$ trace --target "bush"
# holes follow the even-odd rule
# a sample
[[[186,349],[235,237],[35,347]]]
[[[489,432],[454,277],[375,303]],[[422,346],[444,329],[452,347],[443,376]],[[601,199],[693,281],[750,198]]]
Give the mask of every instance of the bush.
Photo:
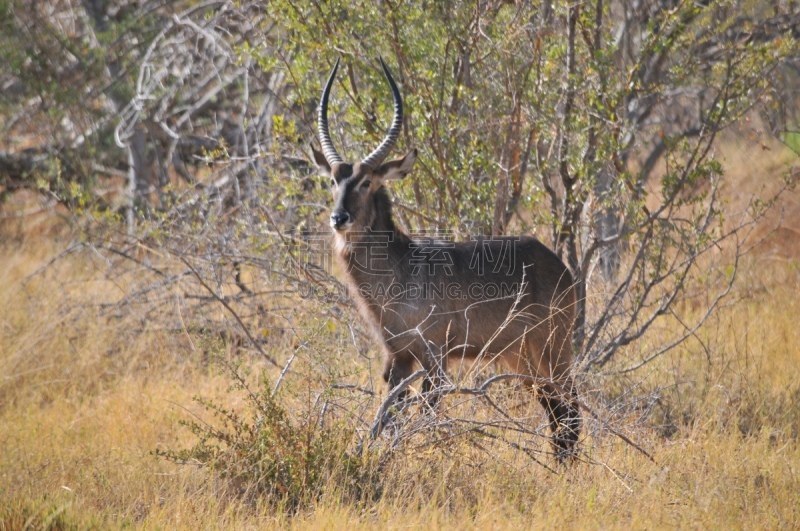
[[[213,424],[200,419],[179,421],[197,437],[195,444],[187,449],[156,450],[156,455],[179,464],[196,464],[205,468],[216,478],[226,482],[226,493],[247,501],[263,500],[292,512],[319,499],[323,494],[359,497],[375,489],[375,469],[367,457],[348,454],[348,445],[354,438],[355,430],[342,421],[323,423],[314,406],[293,416],[292,411],[264,374],[260,375],[256,388],[252,388],[236,366],[225,363],[225,367],[234,380],[229,392],[243,391],[252,421],[248,421],[247,416],[207,399],[195,397],[195,401],[213,414]]]

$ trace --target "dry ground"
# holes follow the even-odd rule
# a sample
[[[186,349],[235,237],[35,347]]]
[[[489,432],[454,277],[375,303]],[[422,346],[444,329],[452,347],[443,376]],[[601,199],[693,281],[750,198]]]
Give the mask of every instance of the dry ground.
[[[386,470],[387,494],[377,501],[342,503],[334,491],[290,518],[267,503],[248,504],[222,495],[225,486],[194,467],[176,465],[153,456],[155,449],[186,446],[193,438],[177,421],[204,412],[191,399],[196,395],[218,399],[233,407],[242,406],[241,396],[228,391],[229,379],[209,364],[191,333],[171,335],[127,322],[100,319],[90,305],[76,306],[74,301],[106,297],[115,287],[97,279],[96,267],[84,256],[67,257],[38,275],[30,276],[65,246],[66,233],[30,223],[0,248],[0,529],[116,527],[173,528],[343,528],[407,527],[512,528],[542,527],[615,528],[800,528],[800,327],[800,258],[795,235],[800,226],[797,194],[785,201],[784,226],[765,243],[761,255],[747,259],[735,296],[736,304],[723,309],[692,341],[633,376],[640,389],[662,389],[647,423],[631,420],[625,431],[652,454],[655,464],[608,433],[592,432],[582,445],[595,464],[579,463],[554,473],[522,461],[511,452],[479,465],[434,453],[409,454]],[[749,159],[732,150],[725,154],[739,169],[731,186],[737,193],[760,182],[747,180],[770,159],[770,152]],[[602,379],[608,395],[631,385],[631,379]],[[256,371],[264,365],[250,359]]]

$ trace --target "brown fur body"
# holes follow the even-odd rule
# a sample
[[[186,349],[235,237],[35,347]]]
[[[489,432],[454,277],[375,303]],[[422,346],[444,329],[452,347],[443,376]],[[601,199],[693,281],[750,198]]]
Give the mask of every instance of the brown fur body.
[[[420,366],[429,372],[422,389],[427,392],[435,387],[448,360],[469,360],[496,361],[515,374],[536,393],[549,415],[559,456],[568,455],[572,450],[580,427],[571,374],[571,336],[574,319],[575,296],[569,271],[552,251],[533,237],[477,239],[466,243],[429,240],[415,241],[396,227],[392,218],[391,201],[380,179],[373,178],[368,190],[354,190],[366,177],[342,178],[337,185],[336,206],[350,213],[352,224],[346,231],[334,231],[334,250],[346,282],[364,318],[383,345],[385,356],[383,376],[390,390]]]
[[[335,234],[337,256],[346,274],[345,279],[364,317],[386,346],[387,368],[394,383],[411,374],[414,361],[427,368],[436,360],[427,360],[430,350],[455,358],[474,359],[481,356],[500,360],[511,372],[563,382],[568,378],[571,361],[571,334],[575,301],[571,275],[555,254],[533,237],[499,238],[458,243],[415,241],[396,228],[391,218],[391,206],[384,189],[373,195],[379,215],[368,230],[349,231],[344,235]],[[479,261],[487,262],[481,269]]]

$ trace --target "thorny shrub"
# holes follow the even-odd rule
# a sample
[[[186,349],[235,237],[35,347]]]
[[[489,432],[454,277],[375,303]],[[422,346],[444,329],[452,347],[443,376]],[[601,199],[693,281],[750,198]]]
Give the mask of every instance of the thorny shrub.
[[[244,500],[264,499],[291,512],[317,500],[325,493],[357,498],[374,492],[377,487],[374,462],[368,454],[355,455],[347,450],[354,434],[353,426],[341,421],[326,422],[315,408],[293,414],[290,407],[264,372],[259,376],[255,385],[249,384],[240,366],[218,359],[220,364],[230,376],[233,382],[229,392],[243,392],[247,413],[240,412],[207,398],[195,397],[195,401],[211,414],[211,423],[198,418],[179,421],[197,438],[189,448],[156,450],[156,455],[179,464],[196,464],[205,468],[215,477],[224,481],[227,493]]]

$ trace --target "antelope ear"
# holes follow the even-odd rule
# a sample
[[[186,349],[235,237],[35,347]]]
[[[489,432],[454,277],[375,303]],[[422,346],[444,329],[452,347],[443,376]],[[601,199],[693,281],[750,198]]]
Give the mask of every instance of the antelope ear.
[[[314,159],[317,166],[321,173],[327,176],[331,176],[331,168],[323,154],[314,148],[313,144],[310,144]]]
[[[387,162],[378,167],[374,173],[374,175],[385,180],[389,180],[400,179],[406,176],[411,170],[417,158],[418,150],[415,148],[402,158]]]

